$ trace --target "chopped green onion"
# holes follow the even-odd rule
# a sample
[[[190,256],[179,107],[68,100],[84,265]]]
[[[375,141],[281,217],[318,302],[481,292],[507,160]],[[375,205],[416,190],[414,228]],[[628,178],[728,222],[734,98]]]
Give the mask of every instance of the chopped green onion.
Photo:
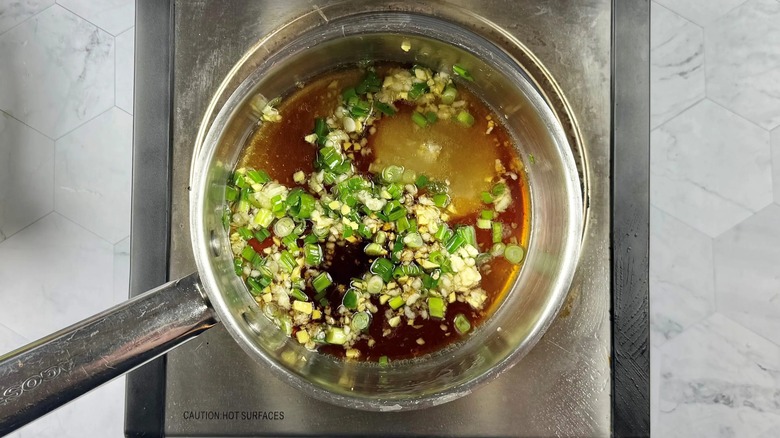
[[[345,239],[351,237],[354,233],[354,232],[353,228],[347,225],[343,225],[342,234]]]
[[[457,233],[461,234],[463,236],[465,243],[469,244],[477,248],[476,233],[474,226],[462,226],[457,229]]]
[[[498,197],[502,195],[507,189],[507,188],[506,184],[502,183],[496,183],[491,189],[491,193],[494,197]]]
[[[478,217],[476,224],[477,228],[486,230],[491,229],[492,221],[487,219],[479,218]]]
[[[240,173],[235,173],[234,175],[234,179],[233,181],[235,186],[237,186],[242,189],[245,188],[249,187],[249,183],[246,180],[244,175]]]
[[[382,246],[382,245],[372,242],[367,245],[364,249],[365,254],[369,255],[370,256],[379,256],[385,254],[386,252]]]
[[[438,121],[438,117],[436,113],[432,111],[430,111],[425,113],[426,120],[431,124],[436,123],[434,122]]]
[[[297,241],[299,237],[297,234],[293,233],[290,234],[281,239],[282,242],[287,248],[292,249],[298,249],[297,245]]]
[[[504,253],[504,257],[511,263],[515,264],[519,264],[523,259],[525,254],[525,250],[521,246],[512,244],[506,246]]]
[[[475,261],[476,265],[482,265],[488,262],[491,258],[492,257],[490,253],[480,253],[475,257]]]
[[[392,200],[393,199],[399,199],[403,193],[403,188],[400,184],[394,183],[389,185],[386,189]]]
[[[296,300],[301,301],[308,301],[308,296],[302,291],[298,289],[294,288],[290,290],[289,295]]]
[[[488,220],[493,220],[495,215],[494,211],[490,210],[482,210],[480,214],[480,218]]]
[[[482,193],[481,191],[481,199],[483,203],[489,204],[493,202],[494,200],[493,196],[488,192],[487,191],[483,191]]]
[[[383,279],[384,282],[389,282],[392,277],[394,267],[391,261],[385,258],[377,258],[372,264],[370,268],[370,272],[379,276]]]
[[[389,105],[385,103],[376,101],[374,103],[374,107],[379,111],[384,114],[389,116],[393,116],[394,115],[396,111]]]
[[[365,224],[361,223],[358,226],[358,234],[360,234],[363,238],[368,239],[372,237],[372,234],[370,230]]]
[[[346,88],[342,93],[342,97],[345,102],[347,102],[351,99],[358,98],[358,94],[355,88]]]
[[[305,261],[306,265],[311,266],[318,266],[322,261],[323,255],[321,247],[315,243],[310,244],[306,244],[304,250],[305,257]]]
[[[311,215],[315,208],[315,200],[313,196],[307,193],[301,193],[290,207],[290,214],[294,217],[298,219],[307,219],[311,217]]]
[[[417,99],[429,91],[429,88],[426,82],[418,82],[418,83],[414,83],[408,93],[408,98],[413,101]]]
[[[271,199],[272,208],[271,209],[273,214],[280,218],[284,215],[287,207],[285,200],[283,199],[281,195],[275,195]]]
[[[352,310],[356,310],[358,303],[358,293],[355,289],[351,288],[346,291],[346,292],[342,300],[342,304],[343,304],[345,308]]]
[[[325,342],[332,344],[341,345],[345,344],[347,340],[347,336],[345,332],[342,328],[336,327],[329,327],[326,331],[325,338]]]
[[[396,263],[400,261],[400,257],[405,245],[404,244],[402,240],[403,239],[396,239],[393,245],[391,255],[391,259],[393,263]]]
[[[246,245],[242,251],[242,257],[251,263],[254,262],[258,255],[254,249],[250,246]]]
[[[229,230],[232,216],[232,213],[229,207],[225,206],[225,207],[222,214],[222,223],[223,227],[226,231]]]
[[[415,277],[420,276],[424,273],[420,266],[413,262],[412,262],[407,265],[400,265],[395,268],[393,272],[393,278],[399,278],[407,276]]]
[[[440,266],[444,264],[446,260],[446,256],[440,251],[434,251],[429,254],[429,260],[430,262]]]
[[[419,188],[425,188],[428,184],[430,180],[427,176],[421,174],[417,177],[415,181],[415,185]]]
[[[226,190],[225,197],[227,201],[232,202],[238,200],[239,196],[239,190],[236,188],[232,186],[226,186]]]
[[[456,117],[456,120],[463,125],[467,127],[471,127],[474,124],[475,120],[473,116],[465,110],[461,110]]]
[[[325,272],[321,272],[312,282],[312,286],[318,294],[323,291],[332,284],[332,279],[329,273]]]
[[[422,247],[424,243],[422,238],[420,234],[416,232],[408,234],[404,236],[403,241],[406,246],[410,248],[415,249]]]
[[[437,287],[439,282],[438,278],[439,278],[441,271],[439,270],[435,270],[429,275],[423,275],[422,280],[424,289],[433,289]]]
[[[323,118],[315,118],[315,134],[317,137],[317,141],[321,146],[325,144],[326,138],[329,132],[329,128],[328,128],[326,120]]]
[[[257,230],[254,235],[255,239],[262,243],[264,241],[269,237],[270,237],[270,230],[269,232],[267,228],[262,228],[258,230]]]
[[[323,163],[328,169],[333,169],[343,162],[343,158],[339,153],[334,147],[329,146],[318,150]]]
[[[466,241],[462,234],[455,232],[452,236],[447,242],[444,246],[447,251],[451,254],[456,251],[466,243]]]
[[[369,92],[375,93],[381,90],[381,82],[380,80],[374,71],[369,71],[365,77],[355,89],[357,94],[365,94]]]
[[[357,312],[352,316],[351,327],[359,332],[367,329],[371,321],[371,317],[370,313],[364,311],[362,312]]]
[[[455,63],[452,67],[454,74],[463,78],[470,82],[474,81],[474,79],[470,72],[463,67]]]
[[[389,362],[389,360],[387,356],[380,356],[378,360],[378,364],[382,367],[384,367],[388,366]]]
[[[248,228],[244,227],[241,227],[237,229],[238,234],[245,240],[249,240],[253,238],[254,237],[252,233]]]
[[[387,167],[383,170],[381,175],[383,180],[389,183],[394,183],[400,181],[404,171],[404,168],[401,166],[392,165]]]
[[[444,317],[444,300],[440,297],[432,296],[427,299],[428,308],[428,312],[430,316],[436,318],[440,318],[440,319]]]
[[[449,105],[453,103],[457,97],[458,93],[456,88],[451,85],[445,86],[445,88],[441,96],[442,103]]]
[[[396,310],[402,306],[405,302],[403,298],[400,296],[394,296],[388,301],[388,305],[394,310]]]
[[[312,233],[305,236],[303,240],[304,244],[311,244],[316,243],[320,240],[319,239],[316,235]]]
[[[294,256],[290,252],[285,250],[281,252],[280,261],[279,259],[281,265],[283,269],[289,273],[291,273],[297,265]]]
[[[499,242],[495,243],[494,243],[491,249],[491,255],[495,257],[501,256],[503,255],[506,248],[506,244]]]
[[[471,325],[467,317],[460,313],[455,316],[454,321],[455,328],[458,333],[462,335],[466,333],[471,329]]]
[[[401,207],[400,207],[387,214],[387,217],[388,221],[396,221],[405,216],[407,212],[405,208]]]
[[[410,228],[410,224],[409,220],[407,216],[402,216],[404,217],[399,218],[396,223],[396,229],[399,233],[403,233],[404,232]]]
[[[259,280],[251,277],[247,278],[247,283],[250,287],[250,293],[255,296],[262,294],[267,284],[263,285]],[[264,279],[261,276],[260,279]],[[270,279],[269,282],[270,285]]]
[[[263,170],[247,170],[247,175],[254,183],[261,184],[271,181],[271,177]]]
[[[492,239],[493,243],[497,243],[502,241],[503,239],[503,226],[501,222],[493,222],[492,225]]]
[[[450,198],[448,194],[444,193],[439,193],[432,196],[432,200],[437,207],[442,208],[446,207],[451,203]]]
[[[420,127],[423,128],[427,127],[429,123],[425,116],[419,112],[415,111],[414,113],[413,111],[411,118],[414,123]]]
[[[287,217],[283,217],[278,220],[274,225],[274,234],[279,237],[282,238],[290,235],[295,227],[295,223],[291,218]]]
[[[241,258],[235,258],[234,261],[234,269],[237,275],[241,276],[243,272],[243,262]]]
[[[435,239],[439,241],[445,241],[449,239],[450,237],[449,235],[450,231],[448,226],[446,223],[442,223],[437,230],[434,235]]]
[[[384,282],[382,278],[378,275],[372,275],[366,283],[366,290],[371,294],[379,294],[384,287]]]
[[[374,237],[374,242],[375,242],[379,244],[384,244],[387,238],[387,233],[384,231],[379,230]]]

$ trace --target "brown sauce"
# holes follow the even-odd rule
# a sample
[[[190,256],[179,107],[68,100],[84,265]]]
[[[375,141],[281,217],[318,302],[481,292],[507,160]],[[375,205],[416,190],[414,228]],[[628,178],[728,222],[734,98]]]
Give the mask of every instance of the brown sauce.
[[[460,99],[466,100],[469,110],[476,120],[472,127],[465,128],[452,121],[440,121],[425,129],[415,129],[410,120],[411,106],[398,105],[399,111],[394,117],[385,117],[375,122],[376,134],[367,137],[371,154],[365,157],[355,156],[355,166],[361,172],[366,174],[370,163],[377,161],[404,166],[439,180],[449,180],[451,193],[458,213],[453,215],[449,225],[462,224],[473,225],[484,207],[479,198],[481,192],[490,188],[489,178],[495,175],[495,160],[500,160],[507,170],[516,174],[519,179],[506,181],[514,199],[506,211],[495,218],[504,224],[504,242],[513,239],[527,249],[530,230],[530,199],[523,166],[513,146],[513,139],[486,105],[463,87],[459,86]],[[265,170],[282,184],[294,187],[293,174],[297,171],[312,172],[317,148],[304,140],[305,136],[313,132],[315,118],[330,116],[339,104],[341,91],[359,82],[364,73],[357,69],[332,72],[314,79],[303,87],[284,97],[278,108],[283,120],[278,123],[265,123],[251,135],[239,161],[238,167],[251,167]],[[384,337],[383,332],[389,327],[384,315],[387,306],[375,301],[379,310],[373,317],[367,333],[377,342],[370,348],[365,338],[353,346],[361,351],[361,360],[376,360],[383,355],[393,359],[410,358],[433,352],[461,338],[453,328],[453,317],[459,313],[465,314],[475,328],[494,311],[510,288],[520,267],[510,263],[502,257],[495,257],[480,268],[482,287],[489,295],[484,307],[480,312],[461,302],[448,303],[444,320],[416,318],[413,326],[404,322]],[[328,270],[337,286],[326,295],[335,310],[351,279],[362,277],[374,259],[362,253],[365,242],[335,248]],[[436,141],[443,151],[436,161],[425,160],[409,152],[410,146],[423,141]],[[489,252],[492,245],[491,231],[476,229],[480,252]],[[320,351],[343,357],[345,350],[340,345],[323,345]],[[489,115],[495,123],[493,130],[486,135]],[[386,65],[376,68],[380,74],[387,69]],[[306,293],[312,298],[315,292],[311,290]],[[425,341],[421,346],[417,341],[421,338]]]

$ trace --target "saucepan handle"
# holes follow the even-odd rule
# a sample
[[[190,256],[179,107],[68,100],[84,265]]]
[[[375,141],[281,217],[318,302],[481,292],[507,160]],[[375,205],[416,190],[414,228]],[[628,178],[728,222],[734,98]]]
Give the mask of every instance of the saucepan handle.
[[[10,432],[114,378],[124,374],[216,324],[213,309],[207,304],[197,273],[186,277],[166,284],[67,328],[0,357],[0,436]]]

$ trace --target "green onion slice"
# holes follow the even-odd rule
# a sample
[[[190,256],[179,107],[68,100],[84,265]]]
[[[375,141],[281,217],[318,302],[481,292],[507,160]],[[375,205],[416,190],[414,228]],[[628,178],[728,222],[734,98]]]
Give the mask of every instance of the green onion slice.
[[[361,331],[366,330],[369,326],[371,321],[371,317],[370,313],[364,311],[355,313],[352,317],[351,326],[354,330]]]
[[[504,257],[511,263],[515,264],[519,264],[523,259],[525,254],[525,250],[521,246],[512,244],[506,246],[504,253]]]
[[[457,64],[454,64],[452,68],[454,73],[455,74],[467,80],[468,81],[473,82],[474,80],[473,76],[471,75],[469,71],[464,68],[464,67]]]
[[[318,294],[323,291],[332,284],[332,279],[329,273],[325,272],[321,272],[318,276],[314,278],[312,282],[312,286]]]
[[[454,321],[454,325],[457,332],[461,335],[467,333],[471,329],[471,325],[467,317],[460,313],[455,316]]]

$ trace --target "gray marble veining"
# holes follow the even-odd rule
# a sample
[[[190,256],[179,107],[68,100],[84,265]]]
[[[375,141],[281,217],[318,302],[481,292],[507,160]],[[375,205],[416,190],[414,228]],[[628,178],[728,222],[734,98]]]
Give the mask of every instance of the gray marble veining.
[[[653,295],[651,310],[651,338],[653,346],[658,346],[679,334],[685,329],[713,312],[715,304],[714,294],[712,250],[712,239],[656,208],[652,208],[650,220],[651,227],[650,240],[650,285]]]
[[[717,236],[772,202],[772,183],[768,132],[706,99],[651,132],[651,202],[664,211],[712,237]]]
[[[734,8],[745,2],[744,0],[656,0],[654,2],[664,6],[699,25],[704,26],[716,19],[727,13]]]
[[[114,67],[114,41],[112,36],[61,7],[54,5],[0,36],[0,77],[5,78],[0,84],[0,109],[50,137],[56,139],[109,108],[113,105]]]
[[[661,6],[654,5],[651,10],[651,87],[654,91],[651,95],[651,129],[675,116],[705,96],[704,51],[703,32],[700,27]]]
[[[780,124],[780,3],[776,0],[749,0],[705,28],[707,96],[713,100],[767,129],[772,129]]]
[[[55,0],[5,0],[0,3],[0,34],[15,26],[55,3]]]

